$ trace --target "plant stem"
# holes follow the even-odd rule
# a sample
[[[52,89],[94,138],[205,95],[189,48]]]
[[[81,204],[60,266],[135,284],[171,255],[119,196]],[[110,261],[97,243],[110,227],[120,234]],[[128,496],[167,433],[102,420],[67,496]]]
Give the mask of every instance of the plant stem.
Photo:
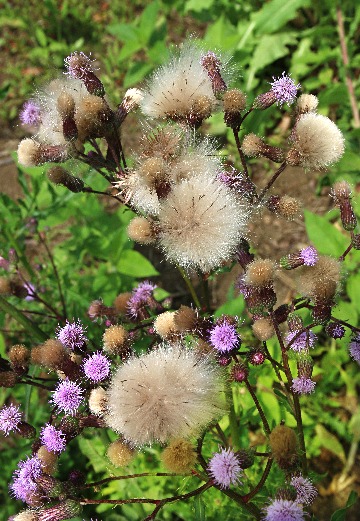
[[[99,481],[86,484],[81,487],[82,488],[87,488],[100,486],[104,484],[108,483],[112,481],[119,480],[131,479],[140,477],[155,476],[176,476],[180,474],[170,473],[154,473],[148,472],[146,473],[139,473],[130,475],[109,477]],[[188,472],[187,474],[183,474],[185,475],[189,475]]]
[[[284,161],[280,166],[279,168],[273,175],[269,181],[260,194],[258,199],[257,202],[260,203],[263,199],[268,191],[279,176],[285,169],[287,165],[286,161]]]
[[[268,422],[261,405],[248,379],[245,379],[245,383],[248,390],[251,395],[251,396],[260,415],[266,434],[269,435],[271,431]]]
[[[302,470],[305,477],[307,474],[307,470],[306,449],[303,428],[300,404],[299,400],[299,396],[295,393],[291,393],[293,401],[294,407],[294,415],[297,423],[297,427],[300,445],[301,454]],[[281,348],[283,363],[289,389],[291,389],[292,376],[288,360],[287,350],[282,338],[276,318],[272,311],[270,314],[275,332],[279,342]]]
[[[270,457],[267,462],[266,466],[260,480],[253,490],[244,496],[243,497],[244,501],[248,501],[251,499],[260,491],[266,480],[270,472],[272,465],[273,461]]]
[[[177,265],[177,267],[187,286],[189,290],[195,305],[198,309],[201,309],[201,305],[192,283],[190,279],[187,275],[185,271],[181,266]]]
[[[30,320],[20,311],[14,306],[8,302],[0,295],[0,309],[7,313],[18,322],[38,340],[38,341],[43,342],[47,340],[47,335],[34,323]]]

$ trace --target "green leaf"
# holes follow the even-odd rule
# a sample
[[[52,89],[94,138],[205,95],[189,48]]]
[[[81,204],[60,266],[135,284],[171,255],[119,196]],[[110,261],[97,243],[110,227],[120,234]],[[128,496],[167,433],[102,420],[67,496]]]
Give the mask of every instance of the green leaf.
[[[288,46],[297,43],[293,33],[279,33],[281,34],[270,35],[266,35],[262,37],[253,54],[250,67],[252,71],[257,71],[274,62],[280,58],[289,54],[289,50]]]
[[[319,424],[316,427],[316,433],[315,444],[320,447],[324,447],[334,454],[345,464],[346,458],[345,452],[343,447],[336,436],[328,431],[323,425]]]
[[[158,275],[158,273],[149,261],[140,253],[136,251],[130,250],[126,250],[122,252],[121,257],[117,265],[117,268],[120,273],[134,277],[149,277]]]
[[[41,47],[46,47],[47,45],[47,38],[45,33],[38,25],[35,29],[35,35],[37,40]]]
[[[325,217],[314,214],[310,211],[304,210],[305,223],[308,236],[310,240],[321,254],[331,255],[337,257],[343,254],[349,244],[350,240],[348,238],[335,228],[335,226],[328,222],[327,218]]]
[[[330,521],[345,521],[346,519],[346,514],[347,510],[357,502],[358,498],[358,494],[354,491],[353,490],[350,494],[345,507],[340,509],[335,512],[334,513],[331,518]]]
[[[194,497],[194,501],[195,521],[205,521],[206,517],[205,516],[206,505],[201,494]]]
[[[256,31],[260,34],[271,34],[283,27],[287,22],[293,19],[297,16],[297,10],[306,7],[310,4],[310,0],[288,0],[285,2],[282,0],[273,0],[266,3],[261,10],[254,13],[252,19],[256,24]]]
[[[225,303],[218,308],[214,314],[215,317],[218,317],[224,314],[239,316],[243,311],[245,307],[243,296],[238,296],[238,297],[231,300]]]
[[[188,0],[186,3],[185,8],[185,12],[193,11],[194,12],[200,12],[203,10],[207,10],[211,8],[214,3],[214,0]]]

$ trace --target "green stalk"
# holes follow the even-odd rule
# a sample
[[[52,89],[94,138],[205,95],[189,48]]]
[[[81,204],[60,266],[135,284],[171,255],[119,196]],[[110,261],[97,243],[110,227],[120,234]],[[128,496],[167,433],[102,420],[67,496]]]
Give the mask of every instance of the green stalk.
[[[30,320],[20,311],[14,306],[8,302],[0,295],[0,309],[7,313],[19,323],[24,327],[24,329],[31,333],[34,338],[41,342],[47,341],[48,337],[39,327]]]
[[[201,309],[201,305],[199,300],[192,283],[191,281],[184,270],[181,266],[177,265],[177,267],[187,286],[189,290],[193,300],[195,304],[198,309]]]

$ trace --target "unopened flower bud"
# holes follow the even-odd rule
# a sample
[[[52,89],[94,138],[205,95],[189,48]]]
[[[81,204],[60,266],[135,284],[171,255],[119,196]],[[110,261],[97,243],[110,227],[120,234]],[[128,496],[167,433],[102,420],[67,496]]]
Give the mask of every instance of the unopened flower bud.
[[[287,196],[281,196],[283,197],[273,195],[266,201],[266,205],[269,210],[277,214],[278,216],[290,221],[291,221],[298,217],[301,209],[301,203],[297,199]]]
[[[352,238],[352,244],[354,249],[359,250],[360,250],[360,234],[354,234]]]
[[[185,473],[189,472],[193,468],[195,464],[197,459],[197,455],[191,442],[187,440],[183,439],[175,439],[166,447],[162,453],[161,458],[164,465],[170,472],[181,473]]]
[[[123,100],[117,109],[117,117],[120,126],[124,120],[128,113],[132,111],[137,109],[140,103],[144,97],[144,95],[142,91],[136,88],[131,88],[126,91]]]
[[[266,356],[264,352],[261,348],[250,348],[250,349],[246,356],[250,364],[257,366],[258,365],[262,365],[266,359]]]
[[[277,323],[278,324],[280,324],[286,321],[289,315],[290,311],[290,307],[286,304],[283,304],[274,310],[274,316]]]
[[[18,377],[16,373],[12,371],[1,371],[0,374],[0,387],[10,388],[14,387],[18,380]]]
[[[36,435],[36,429],[31,425],[26,422],[20,422],[18,425],[18,431],[21,436],[26,439],[31,439],[35,437]]]
[[[45,145],[37,142],[30,138],[26,138],[19,143],[18,150],[18,159],[19,163],[26,167],[37,166],[41,165],[47,162],[65,162],[68,158],[68,150],[66,146],[62,145]]]
[[[43,472],[47,474],[51,474],[55,473],[57,465],[58,459],[58,455],[55,453],[48,451],[44,445],[43,445],[37,450],[36,454],[40,461],[41,459]]]
[[[239,363],[234,365],[231,369],[231,379],[235,382],[241,383],[245,381],[248,377],[249,371],[247,367],[243,364]]]
[[[89,408],[92,413],[101,416],[106,413],[107,398],[107,394],[104,388],[98,387],[99,388],[92,389],[90,393],[89,400]]]
[[[91,303],[88,309],[88,316],[92,319],[102,318],[115,315],[116,314],[116,310],[103,304],[102,300],[96,300],[92,302]]]
[[[357,223],[357,219],[352,206],[351,201],[351,190],[349,184],[345,181],[341,181],[334,184],[331,194],[334,200],[334,204],[340,208],[340,212],[342,224],[345,230],[350,231],[355,230]]]
[[[166,311],[166,312],[159,314],[154,321],[154,328],[156,332],[161,338],[166,339],[171,339],[177,332],[175,323],[174,318],[175,312]]]
[[[179,309],[174,313],[174,324],[177,331],[182,333],[187,331],[191,331],[195,328],[198,317],[196,311],[189,307],[182,304]]]
[[[255,459],[254,449],[240,449],[240,450],[236,452],[236,456],[239,462],[242,469],[246,469],[251,467],[254,463]]]
[[[129,300],[131,297],[132,293],[130,292],[125,292],[121,293],[116,297],[113,305],[117,313],[125,315],[127,313],[128,309],[128,304]]]
[[[80,376],[80,369],[78,365],[70,359],[70,357],[60,340],[50,339],[43,344],[33,348],[31,351],[31,359],[32,363],[54,370],[62,371],[69,379],[74,380]]]
[[[141,244],[153,244],[156,240],[156,234],[153,222],[145,217],[134,217],[130,222],[127,229],[127,233],[130,239]]]
[[[59,480],[48,474],[42,473],[36,480],[37,485],[44,491],[45,495],[49,498],[56,498],[60,496],[63,492],[64,488],[63,484]]]
[[[25,345],[19,344],[11,347],[8,354],[10,362],[14,370],[18,374],[22,374],[27,372],[29,366],[30,358],[30,351]]]
[[[82,180],[70,174],[67,170],[60,166],[52,166],[47,172],[47,176],[49,180],[53,183],[57,185],[63,185],[71,191],[75,193],[83,191],[84,185]]]
[[[253,108],[256,109],[264,110],[268,108],[272,105],[277,101],[277,99],[274,93],[271,90],[267,92],[259,95],[255,98],[255,99],[253,103]]]
[[[129,334],[127,330],[123,326],[119,325],[113,325],[106,329],[103,335],[103,342],[104,350],[110,354],[119,355],[125,354],[129,346]]]
[[[227,86],[221,75],[220,69],[221,65],[220,59],[212,52],[210,51],[201,57],[200,63],[207,72],[212,84],[213,91],[216,96],[226,91]]]
[[[296,109],[295,107],[296,113],[297,114],[299,115],[304,114],[310,112],[315,112],[317,108],[318,104],[319,101],[317,97],[311,94],[301,94],[297,100]]]
[[[37,514],[37,521],[62,521],[67,519],[71,519],[81,515],[83,509],[81,505],[76,501],[68,499],[49,508],[44,509],[40,509]]]
[[[114,466],[118,467],[122,467],[126,466],[131,462],[134,457],[135,453],[134,449],[129,446],[125,441],[119,439],[110,444],[107,451],[107,456],[110,461]]]
[[[273,457],[280,467],[281,468],[286,469],[292,467],[297,458],[297,438],[294,430],[284,425],[278,425],[271,431],[269,438],[269,444]]]
[[[103,85],[99,79],[94,73],[94,68],[92,64],[92,60],[82,52],[74,52],[65,59],[65,65],[68,71],[67,73],[74,78],[79,79],[83,82],[88,92],[97,96],[104,96],[105,92]]]
[[[271,319],[266,317],[267,318],[261,318],[257,320],[253,323],[252,328],[254,335],[261,341],[266,341],[273,337],[275,333]]]
[[[332,307],[334,304],[334,302],[330,300],[331,301],[319,302],[315,303],[314,307],[312,308],[311,313],[314,323],[317,324],[325,325],[330,321],[331,317]]]
[[[256,259],[246,266],[247,267],[244,279],[245,283],[257,287],[263,287],[267,286],[272,283],[276,266],[275,262],[269,259]]]
[[[240,124],[241,118],[241,113],[246,107],[246,94],[238,89],[232,89],[226,91],[223,96],[224,112],[224,120],[227,126],[234,128],[238,128]]]
[[[240,243],[235,255],[237,260],[244,270],[245,268],[246,270],[247,265],[251,263],[254,259],[254,255],[250,252],[250,246],[248,242],[244,239],[241,239]]]
[[[284,154],[283,150],[277,147],[266,144],[262,139],[252,133],[245,136],[242,145],[242,149],[245,155],[252,157],[258,157],[262,156],[267,158],[275,162],[282,162],[284,159]]]

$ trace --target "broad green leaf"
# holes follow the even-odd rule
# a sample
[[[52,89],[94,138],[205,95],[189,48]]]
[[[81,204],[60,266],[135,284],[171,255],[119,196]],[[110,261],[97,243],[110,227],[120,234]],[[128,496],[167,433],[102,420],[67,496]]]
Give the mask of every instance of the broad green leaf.
[[[272,0],[272,1],[265,3],[262,9],[253,14],[252,19],[256,25],[256,31],[260,34],[271,34],[283,27],[287,22],[293,19],[297,16],[297,10],[306,7],[310,4],[310,0]]]
[[[341,320],[348,322],[351,324],[357,324],[358,317],[358,313],[353,303],[348,302],[344,301],[340,301],[336,306],[334,309],[333,313],[335,317],[340,319]]]
[[[158,275],[157,271],[147,259],[140,253],[136,251],[130,250],[124,250],[121,255],[120,259],[117,265],[117,269],[120,273],[134,277],[149,277]]]
[[[274,62],[280,58],[287,55],[289,51],[288,45],[296,44],[296,40],[293,33],[279,33],[281,34],[266,35],[261,38],[252,57],[250,68],[254,71],[260,70],[266,66]]]
[[[46,47],[47,43],[47,38],[45,33],[38,25],[35,29],[35,35],[37,40],[41,47]]]
[[[337,257],[343,254],[349,244],[350,240],[332,225],[325,217],[314,214],[310,211],[304,210],[304,215],[306,228],[309,239],[314,245],[316,247],[320,254],[325,254]]]

